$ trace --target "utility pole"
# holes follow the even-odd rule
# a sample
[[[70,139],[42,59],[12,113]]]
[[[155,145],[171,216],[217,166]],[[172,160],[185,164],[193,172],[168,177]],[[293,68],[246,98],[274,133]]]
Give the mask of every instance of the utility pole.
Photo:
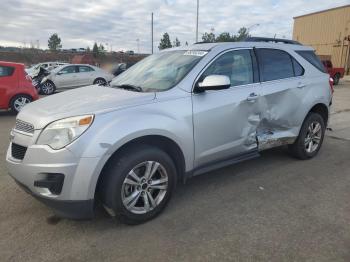
[[[199,0],[197,0],[197,10],[196,25],[196,42],[198,42],[198,30],[199,16]]]
[[[152,11],[151,18],[151,52],[153,55],[153,47],[154,45],[153,40],[154,42],[153,37],[153,13]]]

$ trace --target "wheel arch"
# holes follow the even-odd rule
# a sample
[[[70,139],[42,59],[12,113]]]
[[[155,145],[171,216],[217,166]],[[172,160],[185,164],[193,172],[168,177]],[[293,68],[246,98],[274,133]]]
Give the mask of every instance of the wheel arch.
[[[309,110],[308,114],[311,113],[311,112],[320,114],[323,119],[326,126],[327,126],[328,121],[329,117],[329,110],[327,106],[325,104],[321,103],[317,103]]]
[[[103,166],[98,178],[95,188],[95,198],[100,186],[101,185],[106,173],[105,171],[113,161],[114,159],[123,154],[125,150],[131,147],[135,147],[139,145],[145,145],[154,146],[162,150],[168,154],[174,162],[175,166],[177,170],[178,179],[183,179],[185,175],[185,167],[186,169],[185,157],[179,145],[173,140],[165,136],[159,135],[145,135],[131,140],[127,142],[118,148],[107,160]]]

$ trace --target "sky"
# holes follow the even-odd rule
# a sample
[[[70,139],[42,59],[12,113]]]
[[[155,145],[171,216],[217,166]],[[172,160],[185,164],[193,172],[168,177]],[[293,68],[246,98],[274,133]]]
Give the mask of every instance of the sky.
[[[196,12],[197,0],[101,0],[97,1],[87,0],[82,1],[74,0],[0,0],[0,45],[7,46],[24,46],[29,47],[30,43],[39,44],[40,48],[46,49],[49,36],[54,33],[58,34],[65,49],[92,46],[94,42],[102,43],[108,50],[118,51],[123,50],[132,50],[144,53],[151,53],[151,13],[154,12],[154,49],[158,51],[159,40],[164,32],[168,32],[172,41],[177,37],[182,44],[195,42]],[[308,13],[344,5],[350,4],[350,0],[199,0],[199,40],[203,33],[212,31],[216,34],[223,32],[235,33],[242,27],[251,27],[250,33],[254,36],[277,37],[292,38],[293,17]],[[259,26],[251,26],[259,23]]]

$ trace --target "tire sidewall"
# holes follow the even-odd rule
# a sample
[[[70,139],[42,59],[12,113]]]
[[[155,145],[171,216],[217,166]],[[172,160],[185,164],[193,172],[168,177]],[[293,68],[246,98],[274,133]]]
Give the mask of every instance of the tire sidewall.
[[[157,148],[147,146],[137,147],[137,150],[127,150],[122,157],[118,158],[115,163],[108,168],[108,181],[105,185],[105,201],[107,206],[113,209],[119,219],[128,224],[137,224],[145,222],[155,217],[164,209],[171,197],[176,185],[176,168],[171,158],[164,152]],[[161,203],[156,208],[145,214],[134,214],[127,210],[122,201],[121,193],[124,180],[128,173],[136,166],[136,165],[146,161],[156,161],[161,163],[166,170],[168,175],[168,190]]]
[[[306,159],[312,158],[317,154],[321,147],[322,146],[325,134],[325,124],[323,119],[322,116],[316,113],[310,113],[304,122],[301,129],[298,140],[299,146],[302,147],[302,152]],[[321,124],[322,133],[320,142],[318,147],[315,151],[310,153],[306,151],[305,144],[305,140],[308,129],[308,128],[312,122],[314,122],[316,121]]]

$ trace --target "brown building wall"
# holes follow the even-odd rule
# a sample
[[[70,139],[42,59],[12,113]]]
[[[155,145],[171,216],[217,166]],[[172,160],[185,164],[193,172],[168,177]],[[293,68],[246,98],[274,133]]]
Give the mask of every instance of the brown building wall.
[[[349,49],[349,41],[343,38],[350,36],[350,5],[327,10],[294,18],[293,39],[298,41],[303,44],[312,46],[318,55],[327,56],[331,56],[334,66],[350,68]]]

